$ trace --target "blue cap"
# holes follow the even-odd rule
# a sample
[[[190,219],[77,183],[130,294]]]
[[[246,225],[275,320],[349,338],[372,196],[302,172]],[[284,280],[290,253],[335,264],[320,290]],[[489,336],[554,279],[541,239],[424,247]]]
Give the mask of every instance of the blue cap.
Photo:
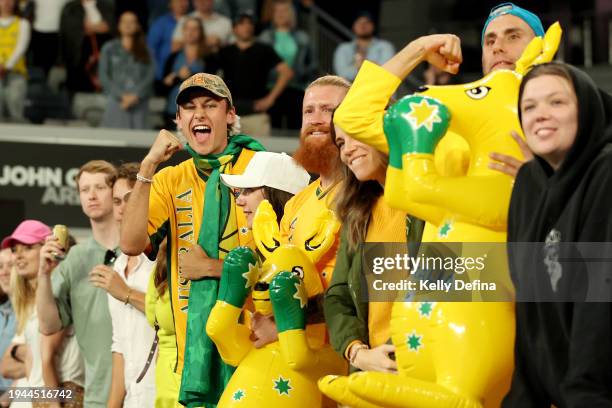
[[[481,39],[481,45],[484,45],[484,38],[487,27],[493,20],[500,16],[508,14],[513,15],[521,19],[528,24],[535,34],[537,36],[543,37],[545,33],[542,23],[538,16],[533,13],[510,2],[503,3],[492,8],[482,30]]]

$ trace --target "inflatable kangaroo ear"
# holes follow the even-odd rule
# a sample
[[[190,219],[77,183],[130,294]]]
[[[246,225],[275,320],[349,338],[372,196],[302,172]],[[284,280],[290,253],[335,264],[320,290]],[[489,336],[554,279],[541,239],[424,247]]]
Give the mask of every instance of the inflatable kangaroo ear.
[[[340,227],[340,223],[331,209],[326,209],[321,211],[311,224],[311,231],[305,236],[309,237],[303,242],[303,249],[311,261],[315,263],[326,253],[333,244]]]
[[[519,74],[524,75],[534,66],[552,61],[558,49],[562,33],[562,29],[559,22],[555,22],[548,29],[543,39],[540,37],[536,37],[530,42],[517,62],[515,70]]]
[[[267,259],[280,245],[280,236],[279,227],[277,221],[277,216],[271,205],[267,200],[263,200],[259,205],[254,216],[252,230],[255,242],[257,247],[263,256]]]

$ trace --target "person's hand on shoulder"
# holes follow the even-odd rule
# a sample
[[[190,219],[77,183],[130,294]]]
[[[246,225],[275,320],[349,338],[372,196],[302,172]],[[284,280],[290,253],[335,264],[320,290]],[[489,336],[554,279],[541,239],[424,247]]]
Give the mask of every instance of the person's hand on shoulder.
[[[501,153],[493,152],[489,155],[492,160],[489,164],[488,167],[515,178],[521,166],[526,162],[531,160],[535,157],[526,143],[516,131],[512,131],[511,136],[518,145],[522,153],[524,160],[519,160],[512,156],[506,155]]]

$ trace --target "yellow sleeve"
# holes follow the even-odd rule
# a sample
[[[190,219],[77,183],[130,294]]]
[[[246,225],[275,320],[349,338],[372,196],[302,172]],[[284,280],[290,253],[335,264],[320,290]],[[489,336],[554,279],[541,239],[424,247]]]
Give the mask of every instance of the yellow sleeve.
[[[147,290],[145,297],[145,314],[148,321],[151,326],[154,327],[156,319],[155,312],[155,308],[157,301],[159,297],[155,284],[156,266],[151,274]]]
[[[169,179],[171,166],[163,169],[154,176],[150,192],[149,201],[148,221],[147,232],[150,238],[151,244],[151,251],[147,251],[148,258],[154,259],[157,253],[157,250],[163,238],[167,236],[169,226],[168,223],[172,211],[171,204],[171,198],[172,196],[167,186],[172,184]]]
[[[361,67],[348,93],[334,114],[334,123],[342,129],[351,137],[376,148],[378,150],[388,154],[388,147],[383,129],[383,119],[386,107],[391,97],[401,83],[400,79],[376,64],[366,60]]]

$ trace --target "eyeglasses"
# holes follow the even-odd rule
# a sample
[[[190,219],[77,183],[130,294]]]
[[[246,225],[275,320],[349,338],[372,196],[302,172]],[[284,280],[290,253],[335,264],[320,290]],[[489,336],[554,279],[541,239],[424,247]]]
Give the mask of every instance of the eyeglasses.
[[[237,198],[241,195],[247,196],[252,193],[264,187],[256,187],[254,188],[239,188],[233,189],[232,194],[233,192],[234,197]]]
[[[114,251],[110,250],[107,250],[105,254],[104,261],[104,265],[109,266],[113,265],[117,257]]]

